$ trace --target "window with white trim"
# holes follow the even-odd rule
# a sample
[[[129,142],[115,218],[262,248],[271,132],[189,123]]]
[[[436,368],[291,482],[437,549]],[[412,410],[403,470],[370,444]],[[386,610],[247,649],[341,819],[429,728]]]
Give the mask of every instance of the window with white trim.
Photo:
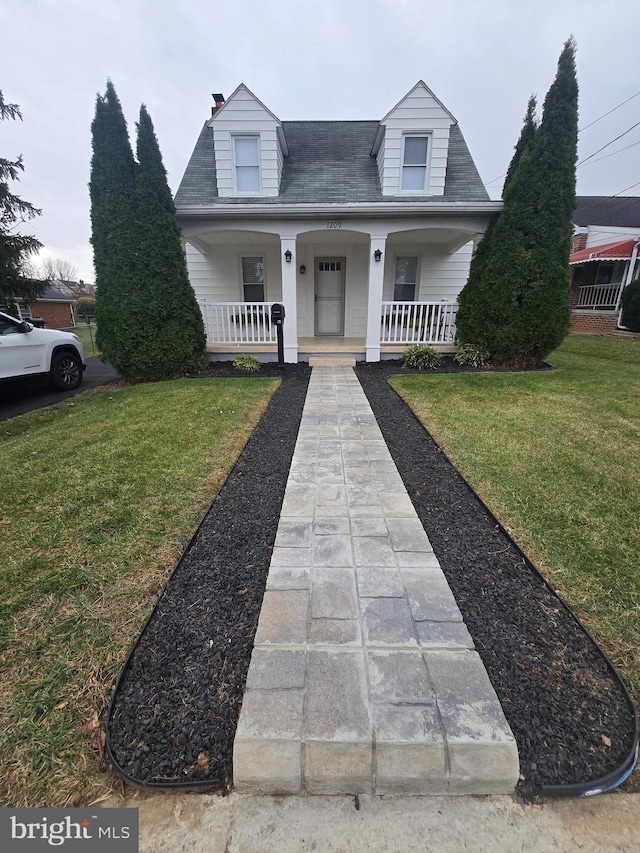
[[[232,137],[233,143],[235,187],[237,193],[251,193],[256,194],[260,193],[259,136],[240,135]]]
[[[394,301],[415,301],[417,280],[418,258],[415,256],[396,256],[395,263],[394,294]]]
[[[243,293],[243,301],[248,302],[264,302],[264,260],[262,256],[254,256],[250,257],[241,257]]]
[[[401,183],[401,191],[423,192],[426,190],[429,137],[425,135],[404,135]]]

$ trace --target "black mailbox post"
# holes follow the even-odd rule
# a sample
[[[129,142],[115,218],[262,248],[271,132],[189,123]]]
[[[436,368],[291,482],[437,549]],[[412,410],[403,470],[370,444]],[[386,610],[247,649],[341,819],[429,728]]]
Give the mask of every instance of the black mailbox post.
[[[278,363],[280,366],[284,365],[283,329],[283,324],[285,317],[285,305],[278,303],[273,303],[270,310],[271,322],[276,326],[278,353]]]

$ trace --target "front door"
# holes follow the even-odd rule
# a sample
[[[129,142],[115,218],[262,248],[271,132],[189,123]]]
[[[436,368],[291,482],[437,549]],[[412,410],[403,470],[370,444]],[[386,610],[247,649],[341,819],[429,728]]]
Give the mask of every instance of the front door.
[[[344,304],[345,258],[317,258],[315,272],[315,335],[341,336],[344,334]]]

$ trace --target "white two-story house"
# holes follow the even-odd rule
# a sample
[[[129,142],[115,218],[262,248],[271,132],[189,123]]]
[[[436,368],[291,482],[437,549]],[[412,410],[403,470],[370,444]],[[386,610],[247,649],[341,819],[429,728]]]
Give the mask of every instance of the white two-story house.
[[[455,118],[421,80],[383,119],[371,121],[281,121],[242,83],[227,100],[216,94],[212,117],[205,123],[174,200],[185,243],[190,279],[203,313],[211,358],[225,358],[243,351],[266,361],[275,358],[277,332],[268,319],[271,303],[285,304],[284,355],[287,362],[306,360],[315,353],[344,353],[373,362],[396,354],[411,343],[426,342],[451,350],[455,337],[456,297],[466,282],[473,249],[503,204],[489,199]]]

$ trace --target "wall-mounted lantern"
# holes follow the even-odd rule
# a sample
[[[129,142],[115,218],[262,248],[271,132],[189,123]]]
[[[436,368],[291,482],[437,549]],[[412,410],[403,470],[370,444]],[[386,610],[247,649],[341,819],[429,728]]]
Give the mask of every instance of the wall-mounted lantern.
[[[300,274],[303,275],[306,273],[306,266],[303,264],[301,264],[299,270]]]
[[[290,263],[292,259],[292,252],[288,249],[287,249],[284,254],[285,260],[288,263]]]
[[[380,262],[382,257],[382,252],[380,249],[376,249],[374,253],[374,258],[376,262]]]

